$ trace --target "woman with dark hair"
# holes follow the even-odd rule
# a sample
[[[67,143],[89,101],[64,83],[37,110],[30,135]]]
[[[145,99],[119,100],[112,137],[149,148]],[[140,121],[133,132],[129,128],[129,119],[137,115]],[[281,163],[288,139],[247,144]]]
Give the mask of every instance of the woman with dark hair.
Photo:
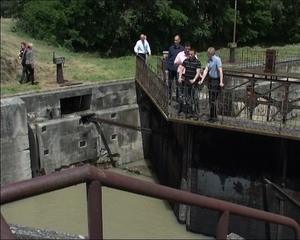
[[[21,45],[19,53],[19,59],[21,60],[23,58],[24,52],[26,48],[26,43],[25,42],[21,42]]]

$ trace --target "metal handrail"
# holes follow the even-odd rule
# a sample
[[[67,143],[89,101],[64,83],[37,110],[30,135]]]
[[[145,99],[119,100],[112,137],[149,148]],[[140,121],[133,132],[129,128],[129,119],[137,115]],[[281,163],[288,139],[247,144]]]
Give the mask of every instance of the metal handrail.
[[[286,226],[294,230],[295,235],[295,239],[300,239],[300,227],[298,223],[291,218],[276,214],[224,201],[168,187],[122,175],[105,170],[101,170],[91,165],[84,165],[86,166],[72,168],[47,175],[6,185],[1,187],[1,205],[22,199],[57,190],[86,182],[87,192],[88,229],[90,239],[103,239],[102,208],[102,185],[108,187],[155,198],[186,204],[218,211],[221,213],[216,228],[216,239],[226,239],[228,232],[230,214],[251,218],[272,223]],[[4,239],[11,237],[11,233],[1,214],[1,238]]]
[[[273,76],[266,73],[265,77],[249,72],[242,73],[234,70],[224,70],[224,78],[229,84],[221,90],[223,91],[215,90],[219,96],[216,106],[220,121],[215,123],[211,123],[207,121],[210,108],[209,100],[210,92],[207,88],[200,87],[200,89],[193,92],[192,96],[193,103],[186,98],[190,98],[184,92],[190,88],[189,86],[179,85],[175,87],[169,88],[165,80],[157,73],[153,72],[152,68],[149,64],[137,58],[136,65],[136,82],[154,104],[167,121],[174,122],[183,122],[191,124],[243,132],[247,131],[251,133],[269,136],[298,140],[300,139],[300,122],[293,116],[297,116],[300,108],[299,103],[298,90],[300,86],[300,78],[292,79],[287,78],[283,79],[279,75]],[[177,114],[180,104],[193,109],[188,115],[186,110],[184,116]],[[177,99],[179,91],[181,94],[181,98]],[[176,90],[176,101],[171,96],[175,97]]]

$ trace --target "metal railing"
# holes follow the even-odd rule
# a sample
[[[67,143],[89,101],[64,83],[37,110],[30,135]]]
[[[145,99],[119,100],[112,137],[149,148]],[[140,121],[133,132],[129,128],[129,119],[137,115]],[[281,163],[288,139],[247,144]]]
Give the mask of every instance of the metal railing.
[[[172,202],[176,202],[213,210],[220,212],[216,228],[216,239],[227,239],[230,215],[235,215],[281,225],[291,228],[295,234],[295,239],[300,239],[300,226],[296,221],[288,217],[224,201],[164,186],[125,176],[104,170],[99,170],[98,168],[88,165],[77,167],[19,182],[6,185],[1,187],[1,205],[22,199],[57,190],[82,183],[86,183],[87,195],[88,229],[89,239],[103,239],[102,199],[102,186],[104,186],[137,194],[165,200]],[[1,213],[1,239],[14,239],[14,235],[11,232],[7,223]]]
[[[155,67],[149,64],[145,64],[145,63],[142,59],[138,58],[137,57],[136,66],[136,79],[147,92],[151,92],[151,96],[150,96],[159,106],[163,114],[168,115],[169,101],[169,94],[167,82],[163,80],[163,79],[158,73],[159,68],[155,69]]]
[[[172,119],[191,120],[198,123],[207,124],[207,119],[210,113],[211,102],[210,101],[210,96],[218,94],[216,102],[217,120],[213,125],[238,130],[247,130],[270,135],[278,135],[290,138],[300,139],[300,79],[292,79],[269,75],[230,71],[224,71],[224,79],[225,87],[215,91],[209,90],[207,82],[201,85],[172,84],[171,92],[169,96],[168,80],[163,80],[162,74],[156,74],[151,67],[138,59],[137,61],[136,80],[139,84],[158,107],[167,119]],[[183,113],[179,114],[179,109],[184,105]]]
[[[261,50],[249,48],[248,48],[235,49],[235,62],[233,63],[230,62],[230,49],[220,49],[217,53],[221,58],[225,66],[232,68],[236,68],[242,70],[251,70],[262,73],[265,71],[266,63],[266,54],[267,54],[266,50]],[[290,51],[284,50],[278,49],[280,50],[275,50],[274,61],[274,73],[282,73],[293,76],[296,75],[300,76],[300,54],[296,51]]]

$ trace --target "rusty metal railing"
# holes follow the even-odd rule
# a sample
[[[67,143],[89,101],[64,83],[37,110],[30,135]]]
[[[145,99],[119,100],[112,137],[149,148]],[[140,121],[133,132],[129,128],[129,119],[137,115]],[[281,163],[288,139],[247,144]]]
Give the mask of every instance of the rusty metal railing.
[[[81,183],[86,183],[87,195],[88,229],[89,239],[103,239],[102,199],[102,186],[108,187],[155,198],[175,202],[191,205],[218,211],[221,213],[216,227],[216,239],[223,239],[227,238],[230,215],[235,215],[250,218],[281,225],[291,228],[295,234],[295,239],[300,239],[300,226],[296,221],[288,217],[224,201],[176,189],[118,174],[104,170],[100,170],[93,166],[85,165],[85,166],[73,168],[40,177],[6,185],[1,187],[1,205],[22,199],[57,190]],[[13,236],[7,224],[1,214],[1,239],[13,239]]]
[[[235,52],[235,62],[233,63],[230,62],[230,49],[221,49],[216,52],[222,59],[224,66],[230,68],[235,68],[241,71],[247,70],[251,70],[260,73],[264,73],[266,69],[266,57],[267,51],[274,51],[274,67],[273,71],[278,74],[282,73],[289,77],[300,75],[300,68],[299,70],[300,62],[300,53],[293,51],[289,51],[280,49],[274,50],[269,49],[267,50],[261,50],[245,47],[247,48],[237,48]]]
[[[171,92],[168,96],[168,89],[167,82],[162,79],[159,74],[155,74],[150,65],[138,60],[137,59],[136,80],[138,83],[152,100],[163,114],[167,120],[175,121],[180,120],[186,120],[192,123],[224,128],[239,131],[247,131],[255,133],[296,139],[300,140],[300,77],[295,79],[269,74],[264,75],[251,73],[224,70],[224,79],[225,87],[217,91],[218,97],[216,102],[217,114],[217,121],[212,124],[206,121],[209,116],[210,108],[209,96],[216,93],[208,89],[208,84],[190,86],[182,84],[172,84]],[[179,109],[183,101],[186,106],[194,109],[188,114],[179,114]],[[178,93],[181,93],[180,99]],[[193,98],[187,95],[193,95]],[[186,93],[193,92],[191,94]],[[172,96],[170,100],[169,96]]]
[[[141,59],[137,58],[136,65],[136,78],[139,81],[146,92],[150,92],[152,93],[150,97],[153,98],[153,101],[156,102],[160,109],[162,113],[166,116],[168,115],[168,111],[169,95],[168,89],[167,82],[162,79],[157,73],[157,72],[153,66],[149,64],[145,64],[145,62]]]

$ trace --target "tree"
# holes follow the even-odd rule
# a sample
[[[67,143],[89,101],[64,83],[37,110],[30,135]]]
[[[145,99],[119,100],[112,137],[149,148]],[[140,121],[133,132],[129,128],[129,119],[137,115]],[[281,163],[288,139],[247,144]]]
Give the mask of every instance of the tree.
[[[121,55],[130,53],[140,33],[144,32],[147,36],[154,52],[160,52],[171,44],[174,34],[181,34],[184,40],[192,43],[199,51],[210,45],[219,46],[224,46],[231,40],[234,15],[234,0],[154,0],[150,1],[140,0],[55,0],[48,1],[36,0],[22,0],[24,8],[19,8],[18,12],[19,20],[19,28],[29,33],[35,38],[44,39],[50,42],[65,46],[76,51],[96,51],[104,55]],[[238,0],[237,40],[246,45],[264,42],[272,42],[276,40],[282,42],[296,42],[300,40],[299,29],[300,24],[299,15],[299,0]]]

